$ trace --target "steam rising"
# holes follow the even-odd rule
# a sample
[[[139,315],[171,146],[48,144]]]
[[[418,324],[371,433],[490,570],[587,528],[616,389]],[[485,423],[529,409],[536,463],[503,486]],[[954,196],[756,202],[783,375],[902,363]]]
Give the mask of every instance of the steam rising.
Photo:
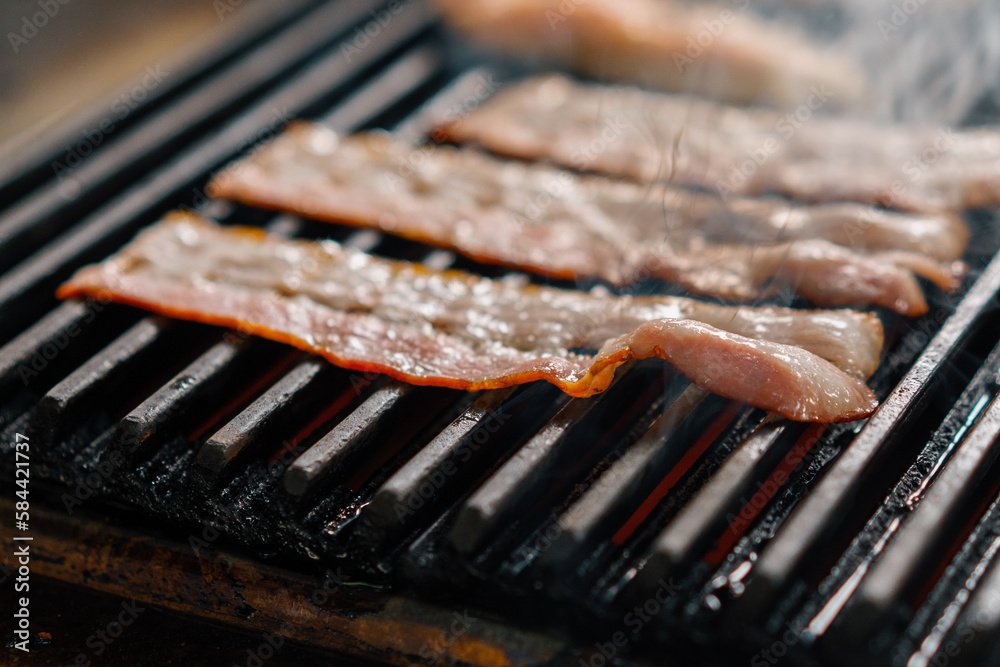
[[[835,50],[852,54],[861,61],[870,78],[870,89],[863,102],[850,111],[857,115],[876,121],[956,125],[967,119],[977,104],[993,100],[1000,82],[1000,3],[989,0],[842,0],[836,8],[814,7],[808,11],[815,18],[822,15],[820,30],[835,22],[840,28],[832,43]],[[786,12],[790,0],[784,0]]]

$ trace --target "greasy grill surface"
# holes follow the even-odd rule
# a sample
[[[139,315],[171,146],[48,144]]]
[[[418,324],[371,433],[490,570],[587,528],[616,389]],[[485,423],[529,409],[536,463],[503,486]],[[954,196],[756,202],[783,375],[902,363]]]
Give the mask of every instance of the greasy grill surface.
[[[340,132],[384,126],[411,140],[421,137],[432,121],[470,109],[499,85],[494,70],[458,68],[468,55],[451,53],[423,3],[409,3],[357,48],[355,28],[370,27],[378,4],[331,2],[273,30],[244,56],[199,72],[127,129],[131,134],[95,153],[80,173],[89,193],[65,216],[51,195],[52,182],[6,188],[29,190],[0,209],[0,251],[6,259],[0,281],[0,438],[8,443],[18,431],[32,434],[34,475],[52,484],[54,506],[126,506],[180,526],[211,525],[258,554],[307,571],[342,568],[361,581],[439,600],[456,608],[487,607],[512,623],[569,637],[584,647],[573,659],[599,665],[600,645],[633,658],[660,656],[667,645],[682,664],[728,656],[844,664],[844,650],[855,658],[926,665],[950,641],[962,647],[949,664],[975,664],[1000,647],[1000,568],[993,565],[1000,543],[996,457],[1000,427],[1000,339],[998,234],[992,213],[972,213],[971,274],[958,295],[935,294],[929,315],[911,322],[885,313],[888,355],[871,382],[884,404],[870,420],[825,426],[794,424],[702,392],[658,362],[635,363],[603,396],[572,400],[544,383],[475,394],[400,384],[377,375],[348,372],[294,350],[232,332],[160,318],[109,303],[55,302],[52,287],[83,263],[109,254],[165,209],[187,205],[226,224],[256,224],[295,238],[332,237],[382,255],[497,274],[503,272],[405,241],[203,200],[200,192],[211,172],[275,129],[275,117],[325,119]],[[4,479],[12,479],[13,455],[3,449]],[[182,119],[171,129],[156,122],[176,114]],[[620,630],[629,638],[625,648],[611,641]]]

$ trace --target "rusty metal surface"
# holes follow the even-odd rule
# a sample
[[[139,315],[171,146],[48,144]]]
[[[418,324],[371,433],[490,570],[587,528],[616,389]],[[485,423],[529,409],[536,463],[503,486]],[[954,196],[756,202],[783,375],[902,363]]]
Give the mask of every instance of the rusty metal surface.
[[[32,574],[86,587],[258,634],[270,633],[332,651],[375,659],[394,665],[429,664],[459,664],[491,667],[546,664],[567,650],[563,642],[487,620],[474,609],[446,609],[396,595],[384,595],[370,589],[354,591],[349,581],[334,575],[325,579],[292,572],[219,549],[200,530],[186,543],[131,528],[113,527],[93,517],[71,516],[59,511],[36,507],[32,514]],[[14,512],[12,502],[0,501],[0,514],[7,516]]]

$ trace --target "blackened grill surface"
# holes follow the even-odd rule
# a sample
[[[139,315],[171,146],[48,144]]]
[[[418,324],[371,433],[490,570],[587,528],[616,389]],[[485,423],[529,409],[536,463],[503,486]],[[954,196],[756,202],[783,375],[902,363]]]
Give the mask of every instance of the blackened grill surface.
[[[89,193],[64,217],[41,177],[4,181],[0,226],[0,253],[11,258],[0,277],[0,439],[27,432],[35,445],[32,474],[51,488],[48,503],[68,511],[135,512],[184,529],[209,525],[259,557],[305,573],[344,568],[358,581],[465,610],[470,604],[510,623],[566,638],[580,647],[565,660],[602,665],[610,645],[619,659],[662,661],[665,650],[681,664],[780,657],[790,664],[927,664],[951,641],[962,648],[948,664],[975,664],[998,649],[1000,578],[996,468],[1000,341],[998,227],[993,212],[971,212],[970,277],[957,295],[934,294],[929,315],[911,322],[886,313],[887,355],[871,382],[884,404],[868,421],[826,426],[795,425],[698,390],[658,362],[636,363],[603,396],[571,400],[545,384],[475,394],[403,385],[377,375],[351,373],[282,346],[201,325],[170,321],[109,303],[55,302],[51,288],[83,263],[107,255],[168,207],[189,206],[226,224],[252,224],[304,238],[332,237],[389,257],[453,265],[494,276],[503,273],[411,242],[204,200],[200,193],[210,173],[296,116],[324,120],[341,132],[381,126],[418,141],[434,121],[475,107],[512,72],[476,61],[442,36],[424,2],[407,3],[359,47],[355,39],[385,7],[330,1],[289,16],[246,53],[199,72],[126,128],[138,141],[107,146],[86,163]],[[204,88],[210,75],[227,94],[212,103]],[[3,448],[4,488],[13,477],[11,448]],[[154,118],[180,118],[175,126],[157,126]],[[128,164],[145,164],[144,172],[126,174]],[[259,63],[275,63],[246,82]]]

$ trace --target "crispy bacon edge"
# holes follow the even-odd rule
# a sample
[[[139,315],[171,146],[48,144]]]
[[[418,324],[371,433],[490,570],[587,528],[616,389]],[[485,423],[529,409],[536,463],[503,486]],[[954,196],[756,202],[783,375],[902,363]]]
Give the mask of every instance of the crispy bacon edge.
[[[644,323],[626,335],[607,342],[593,358],[585,376],[572,380],[574,372],[582,369],[570,360],[552,356],[529,359],[502,376],[481,378],[431,377],[412,375],[384,363],[347,358],[335,350],[307,342],[313,336],[288,315],[287,297],[275,294],[266,316],[262,318],[258,294],[230,292],[209,308],[192,305],[192,288],[122,273],[109,282],[104,263],[85,267],[57,290],[59,299],[89,296],[138,307],[167,316],[237,329],[315,353],[336,365],[355,371],[376,371],[413,384],[439,386],[472,391],[504,387],[545,379],[572,396],[585,397],[599,393],[610,385],[617,367],[633,359],[659,357],[673,364],[680,373],[711,392],[778,413],[792,420],[824,422],[852,421],[872,414],[878,403],[870,388],[814,354],[794,346],[744,338],[692,320],[656,320]],[[342,312],[310,302],[326,321],[338,321],[348,332],[353,318],[366,317]],[[260,242],[269,242],[273,237],[253,228],[228,228],[227,233],[250,235]],[[381,321],[386,329],[403,326]]]

